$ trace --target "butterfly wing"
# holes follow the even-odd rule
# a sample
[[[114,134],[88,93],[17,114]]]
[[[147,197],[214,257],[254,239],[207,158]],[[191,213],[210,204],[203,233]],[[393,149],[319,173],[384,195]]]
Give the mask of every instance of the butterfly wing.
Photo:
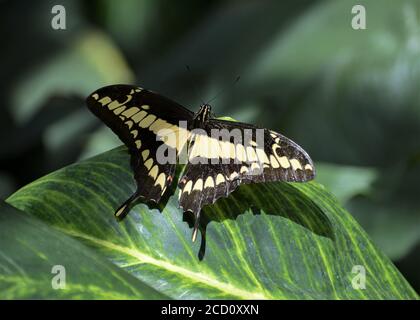
[[[194,116],[192,112],[178,104],[164,97],[150,91],[130,85],[112,85],[100,89],[92,93],[86,100],[89,109],[117,134],[127,147],[131,156],[131,164],[137,185],[137,190],[131,197],[116,210],[115,215],[119,218],[123,218],[128,212],[132,203],[139,198],[143,198],[147,201],[159,202],[161,197],[174,178],[176,160],[188,139],[188,124]],[[173,139],[167,139],[169,131]]]
[[[301,147],[291,140],[280,134],[270,130],[258,128],[248,124],[214,119],[210,119],[202,134],[195,134],[191,140],[189,151],[189,162],[179,183],[180,193],[180,206],[186,211],[192,212],[196,218],[196,226],[193,235],[194,240],[201,208],[205,205],[214,203],[218,198],[227,196],[241,184],[275,181],[300,182],[309,181],[315,177],[315,169],[312,161],[309,156]],[[215,137],[212,133],[213,128],[218,132],[230,133],[230,137],[221,135]]]

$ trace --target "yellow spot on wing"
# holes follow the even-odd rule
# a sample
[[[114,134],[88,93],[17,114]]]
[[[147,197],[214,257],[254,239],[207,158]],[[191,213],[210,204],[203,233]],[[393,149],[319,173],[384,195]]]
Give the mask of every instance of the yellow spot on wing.
[[[294,170],[298,170],[298,169],[302,170],[302,167],[300,163],[297,159],[291,159],[290,162]]]
[[[231,151],[231,147],[229,142],[227,141],[218,141],[220,153],[220,157],[226,159],[230,158]],[[235,154],[234,150],[233,152],[233,154]],[[234,147],[232,148],[234,149]]]
[[[241,144],[237,144],[236,147],[236,156],[239,161],[245,162],[246,160],[246,152],[244,146]]]
[[[207,178],[205,182],[204,188],[209,188],[207,187],[211,188],[214,187],[214,181],[212,177],[211,176],[207,177]]]
[[[191,150],[189,159],[192,159],[196,157],[203,157],[208,158],[208,144],[207,139],[209,139],[205,136],[200,134],[196,134],[194,137],[194,142],[193,146]]]
[[[202,191],[203,189],[203,181],[200,177],[200,179],[198,179],[194,185],[193,191],[194,190]]]
[[[106,96],[106,97],[101,98],[98,102],[102,104],[102,106],[104,106],[108,104],[112,101],[110,97]]]
[[[311,165],[310,164],[306,164],[304,168],[306,169],[304,170],[308,170],[313,171],[313,169]]]
[[[230,175],[229,180],[233,180],[240,175],[236,172],[234,172]]]
[[[208,147],[208,158],[219,158],[221,154],[221,151],[219,141],[213,138],[212,138],[207,139],[207,140],[209,144]]]
[[[128,118],[132,117],[135,114],[140,111],[140,109],[136,107],[132,107],[128,109],[122,113],[122,115]]]
[[[143,151],[141,155],[142,155],[143,161],[147,161],[146,160],[148,157],[150,153],[151,152],[147,149]]]
[[[231,159],[235,159],[236,153],[235,145],[232,143],[228,142],[229,148],[229,156]]]
[[[114,110],[114,114],[118,115],[123,112],[126,108],[126,106],[123,106],[119,107]]]
[[[213,157],[218,158],[219,156],[219,152],[213,154],[211,150],[217,150],[221,149],[217,147],[213,144],[216,143],[218,144],[216,140],[211,138],[206,135],[201,135],[200,137],[200,141],[198,144],[199,154],[203,157],[209,159]]]
[[[135,142],[137,149],[140,149],[141,147],[141,141],[140,140],[136,140]]]
[[[189,158],[190,160],[196,157],[197,156],[199,156],[198,150],[198,146],[199,136],[198,137],[194,135],[193,138],[194,143],[189,151]]]
[[[131,95],[127,95],[127,99],[123,102],[121,102],[121,103],[116,100],[115,100],[111,102],[110,102],[108,106],[109,110],[112,110],[117,108],[123,105],[124,105],[132,99],[132,96]]]
[[[156,116],[150,114],[139,123],[139,126],[143,128],[147,128],[156,120]]]
[[[290,167],[290,164],[287,157],[285,156],[278,158],[279,161],[281,166],[286,169]]]
[[[125,122],[125,123],[128,127],[130,130],[133,125],[134,124],[133,121],[129,120]]]
[[[272,167],[275,168],[279,168],[280,166],[280,165],[276,159],[273,155],[270,155],[270,162]]]
[[[160,185],[162,190],[165,186],[165,180],[166,178],[165,173],[161,173],[157,179],[156,178],[155,186],[158,185]]]
[[[169,128],[173,125],[162,119],[157,119],[149,128],[153,133],[158,134],[159,132],[162,134],[166,133],[165,132],[161,132],[159,131],[164,130]]]
[[[248,169],[246,166],[242,166],[240,170],[240,173],[248,173],[249,170]]]
[[[278,144],[274,144],[272,147],[273,153],[277,156],[278,156],[277,149],[281,148],[280,147]]]
[[[235,149],[235,145],[229,141],[220,141],[216,139],[213,139],[215,144],[216,142],[219,146],[219,152],[218,154],[220,158],[227,159],[232,158],[230,159],[235,159],[236,152]]]
[[[249,146],[248,146],[246,150],[249,163],[250,162],[254,162],[258,161],[258,158],[254,150],[254,148],[253,148]]]
[[[218,185],[224,182],[225,180],[224,176],[223,175],[219,173],[216,178],[216,185]]]
[[[183,189],[183,193],[188,193],[188,195],[191,191],[192,187],[192,182],[190,179],[190,182],[189,180]]]
[[[134,131],[131,131],[132,136],[133,134],[133,138],[136,138],[138,134],[138,131],[137,130],[133,130]]]
[[[132,120],[137,123],[144,118],[147,114],[147,112],[143,111],[141,111],[138,113],[133,116],[132,115]]]
[[[141,108],[147,110],[151,109],[150,108],[150,106],[148,105],[142,105]]]
[[[98,100],[99,96],[96,92],[95,94],[92,95],[92,98],[96,100]]]
[[[176,126],[178,125],[174,125],[169,128],[164,130],[163,134],[165,139],[164,143],[170,147],[175,149],[180,153],[188,139],[189,139],[190,133],[187,129]]]
[[[153,159],[151,158],[147,160],[144,164],[147,169],[150,170],[150,169],[153,164]]]
[[[263,163],[269,164],[271,162],[268,159],[268,158],[265,152],[262,148],[256,148],[256,152],[260,162]]]
[[[260,169],[260,167],[258,163],[257,162],[253,162],[251,165],[251,170],[256,170]]]
[[[158,174],[159,170],[159,169],[158,165],[156,165],[150,170],[149,175],[150,176],[154,179],[152,180],[155,180]]]

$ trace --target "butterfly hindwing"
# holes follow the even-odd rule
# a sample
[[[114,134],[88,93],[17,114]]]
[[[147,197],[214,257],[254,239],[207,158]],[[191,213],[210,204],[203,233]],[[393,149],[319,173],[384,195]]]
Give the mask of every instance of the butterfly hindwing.
[[[176,103],[153,92],[129,85],[114,85],[98,89],[87,98],[87,104],[90,110],[118,135],[128,148],[131,156],[131,165],[137,185],[137,190],[116,212],[116,217],[123,218],[129,210],[130,206],[136,199],[141,197],[148,201],[159,202],[162,195],[173,180],[175,171],[175,162],[165,163],[157,159],[158,149],[164,144],[166,149],[177,155],[188,140],[188,125],[194,114]],[[169,130],[175,135],[175,139],[164,142],[159,133]],[[185,128],[179,126],[180,120],[185,122]]]
[[[230,170],[226,165],[216,164],[193,164],[195,165],[188,164],[183,175],[178,185],[180,189],[179,200],[180,205],[185,211],[189,211],[193,213],[197,216],[204,205],[211,204],[221,197],[226,197],[239,186],[240,180],[238,179],[229,179],[230,174],[238,171],[241,166],[232,164]]]

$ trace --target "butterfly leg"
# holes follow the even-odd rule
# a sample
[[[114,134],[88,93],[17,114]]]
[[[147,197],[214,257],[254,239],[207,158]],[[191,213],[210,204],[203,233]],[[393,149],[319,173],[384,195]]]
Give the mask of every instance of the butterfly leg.
[[[114,214],[117,219],[120,220],[124,219],[129,212],[133,203],[138,199],[140,195],[139,194],[137,190],[133,195],[129,198],[116,210]]]

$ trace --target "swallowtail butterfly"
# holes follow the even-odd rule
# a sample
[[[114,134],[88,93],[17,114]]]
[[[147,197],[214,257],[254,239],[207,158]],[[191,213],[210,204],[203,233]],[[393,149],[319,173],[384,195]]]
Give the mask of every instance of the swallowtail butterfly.
[[[173,182],[176,165],[183,157],[186,164],[183,174],[178,183],[179,189],[179,204],[182,209],[193,213],[195,217],[195,224],[192,238],[195,242],[199,223],[200,212],[203,206],[214,203],[219,197],[226,197],[241,184],[275,181],[304,182],[315,178],[315,169],[312,161],[306,152],[298,145],[279,133],[248,124],[217,119],[212,117],[210,105],[204,103],[196,114],[180,105],[152,91],[129,85],[111,85],[94,91],[86,100],[88,108],[118,135],[128,148],[137,188],[133,195],[116,210],[115,215],[120,220],[127,215],[133,202],[140,198],[158,203],[164,193]]]

